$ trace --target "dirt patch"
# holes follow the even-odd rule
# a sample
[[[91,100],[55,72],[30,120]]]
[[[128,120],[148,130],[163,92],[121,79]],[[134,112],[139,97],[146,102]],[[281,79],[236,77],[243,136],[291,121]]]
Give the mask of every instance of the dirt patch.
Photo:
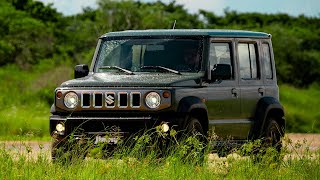
[[[294,149],[298,151],[302,151],[302,152],[308,149],[312,152],[316,151],[320,149],[320,134],[304,134],[292,133],[288,133],[287,135],[286,133],[287,141],[286,139],[284,140],[288,145],[289,150],[292,149],[290,150]]]

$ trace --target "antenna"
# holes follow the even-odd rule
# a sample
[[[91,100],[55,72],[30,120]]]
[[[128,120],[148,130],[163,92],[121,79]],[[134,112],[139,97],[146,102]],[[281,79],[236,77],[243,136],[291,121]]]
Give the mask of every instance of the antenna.
[[[175,29],[176,24],[176,20],[175,20],[173,25],[173,29]]]

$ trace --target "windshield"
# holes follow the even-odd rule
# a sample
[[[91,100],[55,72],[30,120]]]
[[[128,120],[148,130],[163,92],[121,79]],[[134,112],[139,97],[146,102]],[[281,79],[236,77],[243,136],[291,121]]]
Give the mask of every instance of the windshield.
[[[119,72],[120,68],[133,72],[172,72],[198,72],[201,68],[201,64],[203,44],[203,39],[188,39],[176,38],[154,39],[147,38],[143,39],[108,39],[106,38],[102,40],[97,58],[94,71],[97,72]]]

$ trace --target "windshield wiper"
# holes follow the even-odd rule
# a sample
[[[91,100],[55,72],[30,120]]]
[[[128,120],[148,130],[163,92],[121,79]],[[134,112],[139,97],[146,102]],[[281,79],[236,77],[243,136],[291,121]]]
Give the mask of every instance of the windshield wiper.
[[[116,69],[126,73],[130,75],[134,75],[134,73],[133,72],[123,68],[116,66],[102,66],[98,68],[101,69]]]
[[[166,67],[160,66],[142,66],[141,69],[158,69],[165,70],[169,72],[175,73],[176,74],[181,75],[181,73],[179,71],[171,69]]]

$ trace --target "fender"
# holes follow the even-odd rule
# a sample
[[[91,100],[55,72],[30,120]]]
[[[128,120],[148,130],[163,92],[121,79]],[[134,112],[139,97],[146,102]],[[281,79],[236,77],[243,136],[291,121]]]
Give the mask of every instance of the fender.
[[[56,112],[56,109],[54,104],[53,103],[50,109],[50,113],[52,114]]]
[[[71,113],[67,111],[56,107],[55,104],[52,104],[51,108],[50,109],[50,113],[53,114],[62,113],[66,114]]]
[[[178,114],[183,115],[187,115],[187,119],[190,112],[195,109],[201,109],[207,112],[207,106],[202,102],[200,98],[193,96],[188,96],[190,97],[185,97],[180,100],[177,110]],[[182,118],[179,118],[178,122],[181,127],[185,127],[186,125],[185,117],[180,117]]]
[[[284,116],[284,111],[283,107],[277,99],[273,97],[264,97],[260,99],[257,104],[257,108],[255,114],[255,121],[253,127],[251,131],[251,137],[254,139],[260,138],[263,132],[263,127],[265,126],[267,119],[268,114],[273,110],[275,110],[279,111],[279,116],[282,117]]]

